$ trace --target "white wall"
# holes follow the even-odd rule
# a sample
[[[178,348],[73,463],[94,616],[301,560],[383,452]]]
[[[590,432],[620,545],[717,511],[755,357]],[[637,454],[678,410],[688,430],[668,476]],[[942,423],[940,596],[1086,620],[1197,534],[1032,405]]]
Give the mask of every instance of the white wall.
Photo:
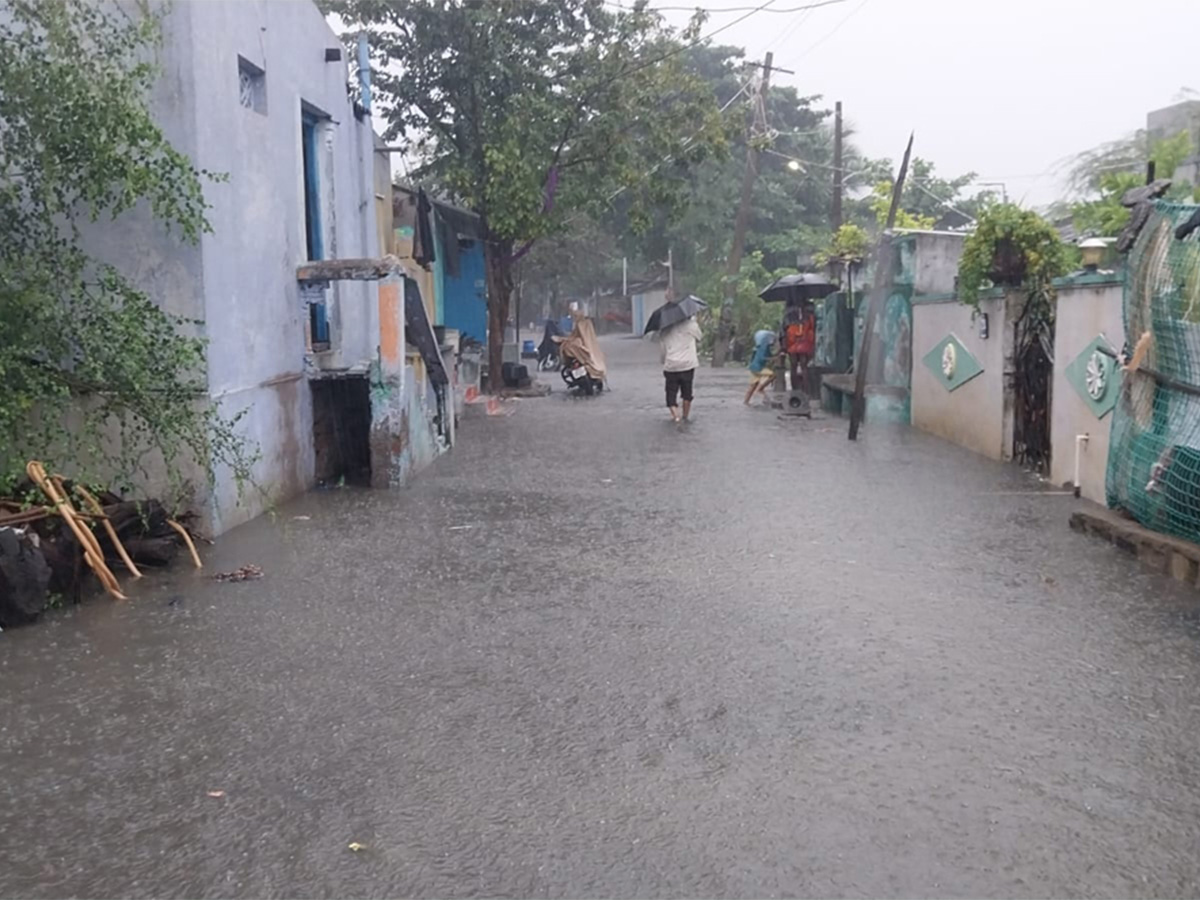
[[[1011,449],[1011,436],[1005,424],[1003,361],[1003,299],[982,300],[980,310],[989,315],[989,337],[985,340],[978,337],[978,324],[972,321],[972,309],[957,301],[914,303],[911,405],[911,420],[913,426],[995,459],[1006,459]],[[941,380],[924,365],[923,358],[950,332],[980,361],[984,372],[952,391],[947,391]]]
[[[163,116],[194,118],[196,137],[193,160],[199,167],[228,174],[228,181],[208,188],[213,233],[204,237],[202,248],[210,394],[228,414],[246,410],[243,432],[259,443],[263,457],[255,472],[262,491],[252,493],[239,506],[234,485],[225,477],[217,484],[213,529],[219,532],[312,485],[314,469],[311,396],[304,378],[307,312],[301,301],[295,272],[306,256],[301,118],[302,105],[330,116],[321,136],[326,146],[321,166],[325,257],[340,258],[379,256],[373,190],[373,140],[369,121],[357,122],[347,96],[347,62],[324,62],[325,49],[341,46],[316,6],[309,2],[264,2],[260,0],[211,0],[174,4],[168,17],[181,39],[167,47],[168,54],[194,47],[192,83],[177,105]],[[371,359],[376,343],[371,325],[377,295],[373,284],[342,282],[330,289],[329,315],[334,366],[351,366]],[[265,71],[266,114],[239,105],[238,55]]]
[[[1103,334],[1113,348],[1119,351],[1125,341],[1122,311],[1122,286],[1117,280],[1106,284],[1063,287],[1058,290],[1051,416],[1051,481],[1059,485],[1071,484],[1074,476],[1075,435],[1088,434],[1088,440],[1081,454],[1081,495],[1090,500],[1105,504],[1105,484],[1112,412],[1099,420],[1067,379],[1065,370],[1098,335]],[[1109,390],[1117,390],[1114,383]]]

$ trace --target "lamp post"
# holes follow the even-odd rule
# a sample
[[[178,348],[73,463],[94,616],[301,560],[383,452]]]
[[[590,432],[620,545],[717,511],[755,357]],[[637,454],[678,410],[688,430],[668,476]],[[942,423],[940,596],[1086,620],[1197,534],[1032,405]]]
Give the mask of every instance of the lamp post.
[[[1081,251],[1084,271],[1090,273],[1095,273],[1099,268],[1107,248],[1107,243],[1099,238],[1093,237],[1081,241],[1078,245]]]

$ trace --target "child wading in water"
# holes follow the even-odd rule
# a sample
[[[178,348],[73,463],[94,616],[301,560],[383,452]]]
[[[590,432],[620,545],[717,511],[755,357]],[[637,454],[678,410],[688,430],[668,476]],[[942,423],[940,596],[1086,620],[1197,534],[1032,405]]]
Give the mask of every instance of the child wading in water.
[[[770,403],[765,394],[768,387],[774,380],[774,373],[771,367],[773,351],[777,336],[773,331],[764,329],[755,333],[755,349],[748,365],[751,377],[751,382],[744,399],[745,405],[750,405],[755,393],[761,393],[764,403]]]

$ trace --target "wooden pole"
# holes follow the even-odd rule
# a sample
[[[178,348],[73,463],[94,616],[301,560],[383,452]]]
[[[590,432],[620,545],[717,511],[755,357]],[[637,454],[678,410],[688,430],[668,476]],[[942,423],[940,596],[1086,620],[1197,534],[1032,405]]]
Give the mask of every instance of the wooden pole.
[[[857,440],[859,428],[865,412],[865,392],[871,345],[878,309],[882,306],[891,266],[891,231],[894,226],[907,176],[914,136],[911,133],[893,191],[886,224],[880,235],[876,251],[874,282],[868,299],[860,350],[855,370],[855,389],[852,404],[848,438],[852,441]]]
[[[766,125],[766,103],[774,53],[768,52],[763,63],[763,73],[760,83],[748,133],[746,162],[730,254],[727,262],[725,290],[712,357],[712,367],[722,367],[725,361],[732,323],[733,307],[744,249],[754,183],[756,179],[760,152],[756,145],[756,138],[765,133]]]

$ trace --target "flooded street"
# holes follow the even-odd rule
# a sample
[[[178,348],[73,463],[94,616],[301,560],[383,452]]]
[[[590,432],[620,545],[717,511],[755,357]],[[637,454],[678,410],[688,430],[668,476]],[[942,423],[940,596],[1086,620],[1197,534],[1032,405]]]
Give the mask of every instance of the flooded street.
[[[206,553],[206,574],[256,563],[267,575],[248,584],[216,584],[182,566],[133,586],[129,604],[98,598],[0,638],[0,894],[28,896],[1139,896],[1194,895],[1200,885],[1199,612],[1192,593],[1067,528],[1073,498],[1046,494],[1025,474],[908,430],[871,427],[851,445],[842,420],[787,421],[741,404],[744,370],[698,371],[695,422],[679,429],[666,420],[655,348],[635,341],[608,342],[612,391],[592,400],[526,399],[509,418],[470,409],[457,447],[402,492],[317,492],[228,535]]]

